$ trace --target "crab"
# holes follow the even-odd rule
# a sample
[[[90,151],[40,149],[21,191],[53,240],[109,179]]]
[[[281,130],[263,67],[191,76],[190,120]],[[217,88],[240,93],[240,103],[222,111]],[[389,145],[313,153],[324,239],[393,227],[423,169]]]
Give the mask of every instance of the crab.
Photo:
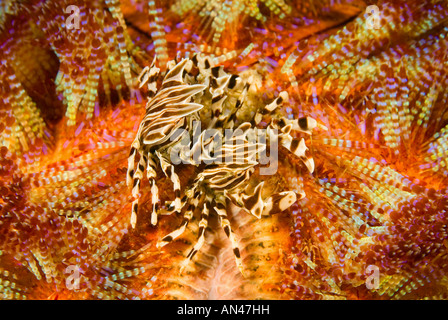
[[[326,128],[310,117],[291,120],[284,118],[277,110],[288,98],[287,92],[281,92],[276,99],[258,110],[250,121],[242,121],[238,116],[238,112],[250,97],[250,83],[235,75],[226,73],[221,66],[213,67],[210,58],[195,54],[191,59],[173,60],[168,63],[168,67],[159,89],[157,83],[161,75],[154,60],[150,67],[145,68],[139,78],[141,87],[148,82],[149,98],[146,107],[146,113],[141,122],[135,139],[132,144],[128,160],[127,183],[132,189],[133,200],[131,218],[131,225],[135,229],[137,218],[140,184],[145,171],[151,188],[153,210],[151,214],[151,223],[156,226],[159,214],[182,214],[183,219],[178,228],[166,235],[157,243],[157,247],[163,247],[182,235],[198,210],[200,211],[198,240],[187,255],[185,264],[191,261],[204,244],[206,230],[211,214],[216,214],[224,231],[231,243],[237,266],[242,274],[244,269],[238,244],[227,215],[227,201],[230,201],[244,211],[258,218],[287,209],[295,202],[305,196],[303,192],[298,195],[292,191],[279,192],[263,196],[263,180],[254,187],[250,186],[251,176],[260,163],[259,158],[260,153],[267,150],[269,142],[276,141],[300,159],[311,173],[314,169],[313,159],[306,153],[307,149],[304,139],[293,138],[291,134],[294,131],[310,134],[315,127]],[[167,209],[160,209],[158,205],[159,201],[158,188],[156,182],[158,166],[172,182],[175,195],[174,201],[168,203]],[[179,177],[176,172],[172,154],[177,154],[184,164],[196,166],[198,170],[193,180],[182,193]],[[267,114],[270,118],[265,127],[261,127],[262,120]],[[255,139],[262,131],[266,138],[262,141]],[[205,123],[205,130],[200,132],[200,123]],[[135,170],[137,154],[139,159]]]

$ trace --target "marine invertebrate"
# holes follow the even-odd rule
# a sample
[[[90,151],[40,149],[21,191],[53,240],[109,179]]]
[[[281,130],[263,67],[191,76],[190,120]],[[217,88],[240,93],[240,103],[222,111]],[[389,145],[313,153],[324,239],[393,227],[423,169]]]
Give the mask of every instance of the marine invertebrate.
[[[75,1],[89,23],[69,31],[65,27],[67,1],[4,1],[5,12],[0,13],[0,44],[4,54],[1,59],[0,142],[0,293],[4,299],[183,299],[187,298],[268,299],[447,299],[447,197],[446,156],[447,142],[446,1],[378,1],[380,29],[370,29],[367,24],[366,3],[318,1],[314,7],[303,1],[285,1],[292,11],[281,18],[259,1],[251,1],[267,21],[250,18],[237,23],[223,19],[223,31],[213,40],[215,30],[200,30],[200,22],[219,16],[217,0],[203,21],[199,11],[174,12],[172,5],[188,2],[96,1]],[[227,193],[220,187],[234,171],[246,176],[244,166],[236,171],[223,166],[194,162],[178,143],[156,146],[178,151],[182,163],[176,166],[176,193],[167,167],[153,165],[160,197],[159,213],[170,213],[178,206],[180,213],[161,216],[156,226],[150,224],[155,205],[146,179],[140,179],[138,218],[133,229],[129,218],[136,196],[126,184],[129,153],[150,100],[160,93],[164,75],[181,62],[192,65],[189,73],[177,75],[188,86],[205,86],[186,103],[198,103],[202,108],[176,120],[199,118],[204,127],[227,128],[220,120],[226,119],[228,128],[241,128],[246,146],[252,145],[251,130],[245,131],[244,122],[259,130],[270,128],[289,134],[283,146],[306,144],[305,159],[280,146],[276,175],[260,175],[260,165],[247,165],[254,173]],[[262,199],[264,206],[286,191],[296,193],[298,200],[287,209],[274,208],[259,220],[246,200]],[[237,242],[245,277],[238,271],[232,244],[211,207],[221,208],[225,198],[227,219]],[[162,75],[153,78],[149,67],[140,79],[151,85],[140,88],[141,100],[134,81],[153,58]],[[211,113],[226,105],[232,110],[240,98],[242,102],[235,118],[224,112],[213,118]],[[199,58],[209,56],[210,71],[201,65],[197,74],[193,61],[195,52]],[[215,144],[200,142],[196,146],[213,160]],[[328,129],[304,133],[304,124],[313,127],[313,118]],[[188,254],[202,246],[190,264],[184,265]],[[185,122],[189,137],[194,136],[194,125]],[[233,90],[224,89],[231,80],[236,82]],[[143,156],[152,151],[136,145]],[[170,153],[160,147],[159,153],[165,157]],[[231,1],[240,7],[249,1]],[[275,105],[281,96],[284,103]]]
[[[303,161],[310,171],[314,170],[314,160],[305,153],[307,149],[303,138],[299,141],[290,135],[291,131],[301,131],[309,134],[318,123],[312,118],[303,118],[290,121],[275,112],[288,97],[286,93],[281,93],[279,97],[263,108],[257,108],[250,85],[236,75],[227,74],[222,67],[211,65],[209,58],[196,55],[191,60],[187,58],[178,62],[170,61],[160,88],[156,88],[160,69],[154,66],[155,62],[141,75],[141,87],[148,81],[149,97],[145,114],[131,148],[128,161],[127,184],[132,187],[132,192],[135,199],[132,206],[131,225],[135,227],[137,218],[138,198],[141,180],[146,169],[150,183],[152,198],[151,224],[156,225],[158,213],[157,165],[161,167],[165,175],[172,180],[176,199],[167,211],[181,212],[182,208],[187,205],[181,225],[159,242],[158,247],[162,247],[181,235],[191,220],[197,208],[202,208],[198,239],[197,243],[186,257],[191,260],[202,246],[210,214],[216,213],[226,234],[230,239],[239,269],[243,270],[239,249],[227,215],[226,199],[257,217],[286,209],[297,200],[294,192],[284,192],[262,196],[264,182],[260,182],[252,191],[248,183],[250,178],[259,162],[260,153],[267,149],[266,141],[279,140],[279,144],[289,150]],[[182,200],[180,181],[172,162],[175,149],[180,151],[179,157],[184,163],[198,166],[205,162],[191,185],[187,187]],[[258,141],[258,129],[252,126],[260,123],[263,116],[269,116],[264,143]],[[196,141],[190,142],[203,121],[208,131],[202,131]],[[247,121],[238,113],[242,109],[248,109],[245,114],[252,114],[252,119]],[[135,170],[136,154],[139,154],[138,166]],[[178,141],[188,139],[188,144]]]

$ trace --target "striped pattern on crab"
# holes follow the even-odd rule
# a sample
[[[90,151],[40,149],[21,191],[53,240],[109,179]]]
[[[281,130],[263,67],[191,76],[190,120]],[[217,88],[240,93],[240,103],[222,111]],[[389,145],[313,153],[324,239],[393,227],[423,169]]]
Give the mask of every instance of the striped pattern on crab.
[[[313,128],[320,125],[313,119],[308,117],[292,120],[285,119],[278,110],[284,101],[288,100],[287,92],[283,92],[271,103],[257,110],[252,120],[244,122],[236,115],[247,99],[250,85],[239,76],[226,73],[222,67],[213,67],[207,57],[196,55],[189,59],[173,60],[168,63],[160,88],[156,88],[161,73],[153,61],[151,67],[145,68],[139,78],[141,87],[148,82],[149,97],[144,118],[141,122],[135,139],[132,145],[128,161],[127,184],[131,187],[134,200],[132,206],[131,222],[132,228],[136,226],[140,185],[145,170],[151,187],[152,203],[151,223],[156,226],[158,214],[183,213],[183,219],[179,227],[161,239],[156,246],[162,247],[182,235],[188,225],[194,216],[196,209],[200,209],[198,241],[187,255],[186,263],[191,260],[203,245],[210,215],[217,214],[220,223],[231,243],[238,268],[243,273],[243,265],[237,239],[233,233],[227,214],[226,199],[258,218],[287,209],[296,201],[297,195],[291,191],[281,192],[262,197],[263,181],[254,188],[249,187],[250,177],[259,163],[257,156],[261,151],[266,150],[268,144],[254,141],[253,137],[259,129],[266,129],[268,142],[273,139],[301,159],[310,172],[314,171],[314,161],[306,152],[307,148],[303,139],[299,140],[292,137],[290,132],[295,131],[311,134]],[[196,136],[197,126],[193,125],[202,122],[207,124],[205,129],[214,129],[221,138],[225,129],[236,129],[231,139],[226,139],[224,143],[216,144],[216,137],[206,137],[203,131],[197,140],[189,143],[188,152],[180,153],[183,162],[198,167],[199,171],[193,181],[186,189],[182,198],[179,178],[170,159],[173,151],[179,152],[182,136],[177,133],[181,130],[190,137]],[[175,199],[169,205],[167,210],[159,210],[158,203],[159,199],[156,181],[156,172],[158,165],[174,185]],[[261,119],[266,116],[270,118],[265,128],[260,128]],[[191,158],[199,150],[200,158]],[[298,198],[302,198],[306,195],[302,193]]]

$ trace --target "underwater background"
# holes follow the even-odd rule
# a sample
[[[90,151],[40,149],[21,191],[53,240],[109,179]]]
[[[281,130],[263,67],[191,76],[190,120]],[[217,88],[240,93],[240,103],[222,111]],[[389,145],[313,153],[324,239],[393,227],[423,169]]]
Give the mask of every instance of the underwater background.
[[[448,0],[405,0],[377,1],[337,0],[152,0],[148,1],[2,0],[0,6],[0,298],[4,299],[281,299],[446,299],[448,291],[448,107]],[[291,123],[302,129],[287,133],[293,141],[302,141],[306,147],[298,158],[293,145],[279,145],[276,173],[262,176],[259,165],[253,165],[254,172],[247,176],[245,194],[233,201],[224,188],[221,193],[208,186],[196,194],[186,192],[205,168],[187,164],[174,165],[181,189],[173,188],[174,179],[159,165],[155,171],[161,208],[177,197],[191,201],[202,196],[211,198],[201,210],[193,210],[182,234],[168,243],[166,236],[184,224],[186,212],[160,215],[155,226],[150,220],[156,204],[151,181],[141,178],[138,211],[132,221],[134,194],[127,182],[128,157],[152,96],[148,87],[139,85],[143,71],[154,63],[163,76],[152,79],[160,86],[167,71],[184,58],[195,62],[195,55],[205,59],[198,71],[206,85],[216,89],[212,79],[234,75],[251,85],[236,94],[228,83],[220,97],[240,107],[234,122],[255,121],[257,112],[277,101],[278,125]],[[296,194],[294,203],[278,206],[260,217],[247,210],[253,195],[266,205],[273,194]],[[211,121],[216,100],[204,95],[202,121]],[[202,236],[203,244],[193,257],[188,254]],[[300,119],[305,119],[316,127],[311,134]],[[220,197],[223,207],[209,205]],[[226,212],[227,230],[219,212]]]

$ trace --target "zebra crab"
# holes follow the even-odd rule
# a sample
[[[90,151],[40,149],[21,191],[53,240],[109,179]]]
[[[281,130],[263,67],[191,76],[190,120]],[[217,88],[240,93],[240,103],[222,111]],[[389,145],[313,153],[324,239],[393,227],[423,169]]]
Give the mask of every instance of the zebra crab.
[[[263,180],[254,188],[249,187],[250,176],[260,162],[260,154],[266,151],[268,145],[275,141],[301,159],[311,173],[314,169],[313,159],[306,153],[307,148],[303,139],[295,139],[291,134],[292,130],[310,134],[316,126],[327,129],[309,117],[292,120],[287,119],[278,111],[283,102],[288,100],[288,94],[282,91],[274,101],[257,110],[249,121],[244,121],[237,115],[247,104],[256,105],[251,100],[255,99],[250,90],[250,78],[247,82],[240,76],[226,73],[222,66],[213,67],[210,58],[195,54],[191,59],[173,60],[167,64],[167,70],[164,77],[155,65],[155,58],[150,67],[146,67],[139,76],[140,88],[147,84],[149,96],[144,117],[141,122],[135,139],[132,144],[128,160],[127,183],[132,189],[133,200],[131,218],[131,224],[134,229],[137,219],[140,185],[145,170],[151,189],[152,203],[151,224],[156,225],[159,214],[182,214],[183,219],[179,227],[158,241],[157,247],[163,247],[183,234],[198,208],[200,212],[198,240],[186,257],[187,264],[201,248],[205,240],[205,232],[208,225],[210,214],[216,213],[220,223],[231,243],[237,266],[242,273],[243,266],[237,240],[233,232],[227,215],[226,200],[230,200],[235,205],[258,218],[287,209],[297,200],[306,196],[303,192],[298,195],[291,191],[275,193],[267,197],[262,198]],[[164,211],[158,207],[159,196],[156,181],[157,176],[156,171],[159,165],[163,172],[173,183],[175,198]],[[181,159],[184,164],[199,166],[204,163],[193,181],[182,194],[180,180],[175,170],[175,165],[179,162],[172,159]],[[265,128],[261,128],[262,119],[267,115],[270,119]],[[200,126],[204,122],[206,130],[200,132]],[[227,137],[223,143],[224,131]],[[258,139],[263,132],[264,139]]]

